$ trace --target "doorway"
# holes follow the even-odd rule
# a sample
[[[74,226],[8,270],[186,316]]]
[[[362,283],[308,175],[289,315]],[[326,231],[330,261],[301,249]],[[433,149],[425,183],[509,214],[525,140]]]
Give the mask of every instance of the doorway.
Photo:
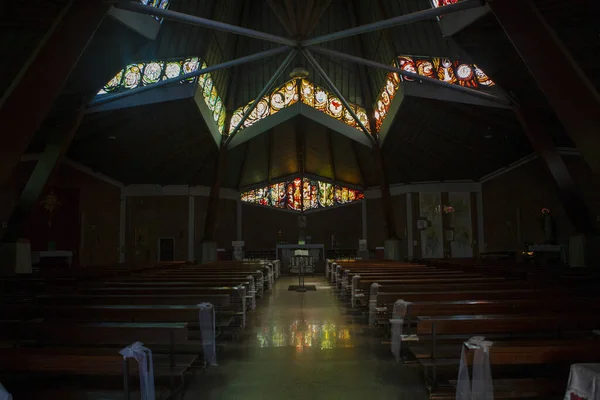
[[[174,261],[174,238],[159,238],[158,255],[158,261]]]

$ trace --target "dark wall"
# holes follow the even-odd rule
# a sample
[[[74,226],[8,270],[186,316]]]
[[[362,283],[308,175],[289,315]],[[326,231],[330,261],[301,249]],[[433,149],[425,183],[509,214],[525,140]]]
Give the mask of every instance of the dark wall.
[[[59,202],[56,214],[51,217],[51,226],[46,232],[35,235],[36,247],[42,251],[49,241],[56,242],[57,250],[67,250],[75,252],[75,261],[82,265],[100,265],[116,263],[119,258],[119,234],[120,188],[69,166],[62,164],[49,184],[49,189],[55,189]],[[7,185],[0,192],[0,221],[7,221],[13,208],[17,202],[31,172],[35,166],[35,161],[20,163]],[[30,227],[48,227],[49,216],[39,204],[28,223]],[[68,233],[56,231],[58,228],[67,229]],[[68,207],[69,214],[61,213],[61,206],[64,212]],[[68,236],[69,240],[60,240]]]
[[[541,227],[540,217],[542,208],[549,208],[554,218],[557,231],[557,241],[561,244],[568,244],[568,236],[576,233],[566,214],[558,195],[556,186],[544,163],[540,159],[536,159],[493,179],[483,184],[482,189],[483,194],[484,228],[486,251],[516,250],[518,248],[517,213],[520,212],[522,238],[523,242],[532,243],[542,243],[544,239],[544,233]],[[580,156],[562,156],[572,176],[591,208],[591,217],[597,221],[600,214],[600,194],[596,178]]]
[[[158,244],[159,238],[174,238],[174,260],[186,260],[188,253],[188,196],[136,196],[127,198],[126,227],[126,262],[150,263],[158,260]]]

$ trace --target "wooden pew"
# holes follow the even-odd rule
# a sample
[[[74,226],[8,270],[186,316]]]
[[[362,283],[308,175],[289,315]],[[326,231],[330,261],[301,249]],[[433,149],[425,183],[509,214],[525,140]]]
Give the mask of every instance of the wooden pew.
[[[562,398],[567,384],[569,365],[573,363],[586,362],[597,362],[600,358],[600,340],[588,339],[579,339],[551,340],[540,339],[525,341],[494,341],[489,351],[494,389],[494,397],[498,399],[517,399],[538,397],[543,398]],[[436,388],[429,399],[443,400],[455,398],[456,380],[450,380],[452,386]],[[545,372],[551,367],[555,367],[557,375],[551,377],[535,376],[536,369],[531,366],[542,366]],[[530,373],[526,377],[503,379],[510,371],[510,367],[519,367],[519,376],[525,371],[524,365]],[[467,364],[472,367],[474,350],[464,345],[458,349],[464,348]],[[499,371],[497,367],[503,367],[503,371]]]

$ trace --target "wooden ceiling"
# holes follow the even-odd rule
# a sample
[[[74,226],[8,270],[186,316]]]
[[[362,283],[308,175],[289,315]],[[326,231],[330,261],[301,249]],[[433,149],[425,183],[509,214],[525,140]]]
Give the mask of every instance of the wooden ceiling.
[[[69,151],[70,158],[125,183],[184,184],[211,185],[218,150],[192,100],[180,100],[87,115]],[[532,152],[518,122],[510,111],[406,96],[384,144],[384,152],[391,183],[468,179],[477,179]],[[551,134],[558,146],[572,146],[571,142],[549,108],[531,76],[493,16],[489,14],[452,38],[443,38],[436,21],[426,21],[325,43],[324,47],[387,63],[397,54],[452,57],[478,63],[496,82],[519,98],[533,99],[554,123]],[[239,188],[297,173],[304,172],[364,187],[378,185],[378,180],[370,150],[326,128],[299,117],[232,149],[224,182],[225,187]],[[309,27],[308,36],[319,35],[431,7],[428,0],[334,0],[330,1],[294,0],[259,1],[255,0],[173,0],[170,9],[283,36],[301,35]],[[267,42],[164,20],[157,41],[146,41],[131,58],[138,61],[200,55],[211,65],[277,46]],[[598,56],[600,47],[600,29],[592,15],[598,6],[581,0],[535,0],[536,5],[597,88],[600,84]],[[0,41],[4,54],[13,53],[15,62],[3,64],[0,84],[4,91],[18,72],[16,65],[23,64],[47,30],[64,3],[60,1],[28,1],[29,8],[12,5],[10,11],[21,19],[2,18],[3,27],[12,33]],[[285,55],[213,73],[213,77],[225,103],[234,108],[245,104],[256,96],[282,61]],[[359,66],[314,55],[348,101],[364,105],[379,92],[386,74],[366,67],[367,85],[361,84]],[[326,86],[320,76],[299,56],[280,77],[278,83],[287,80],[289,71],[296,66],[306,67],[316,84]]]

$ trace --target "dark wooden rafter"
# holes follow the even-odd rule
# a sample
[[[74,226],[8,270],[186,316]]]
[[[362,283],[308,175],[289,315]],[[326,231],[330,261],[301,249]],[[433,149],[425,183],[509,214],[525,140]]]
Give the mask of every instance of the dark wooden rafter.
[[[0,104],[0,138],[2,142],[0,149],[0,186],[5,183],[14,170],[35,134],[51,111],[54,102],[61,91],[71,72],[90,42],[108,9],[109,4],[98,0],[88,1],[78,0],[70,3],[50,29],[31,61],[26,71],[11,87]],[[26,118],[22,118],[23,110],[31,110]],[[48,76],[46,80],[40,81],[40,76]]]
[[[316,0],[307,0],[306,5],[303,9],[302,21],[300,22],[299,31],[300,35],[304,36],[305,38],[307,34],[307,30],[312,12],[314,7],[314,1]]]
[[[277,0],[267,0],[267,2],[284,28],[286,32],[290,37],[294,37],[296,33],[292,29],[292,25],[289,20],[288,11],[287,13],[286,7]]]
[[[317,0],[315,6],[306,12],[310,12],[310,16],[306,24],[303,23],[301,34],[302,37],[308,37],[310,33],[316,26],[325,12],[328,8],[332,0]]]
[[[296,11],[294,8],[294,0],[285,0],[285,6],[288,19],[290,25],[290,29],[293,33],[292,36],[295,37],[298,35],[298,20]]]
[[[9,243],[16,242],[19,238],[24,237],[30,215],[44,191],[55,179],[58,168],[72,140],[76,133],[85,114],[85,108],[92,96],[88,97],[71,111],[66,111],[52,118],[53,129],[46,132],[46,144],[45,149],[42,153],[22,192],[19,200],[9,219],[7,228],[2,240]]]
[[[515,107],[515,113],[521,122],[533,148],[539,156],[545,163],[558,188],[558,193],[566,213],[573,226],[574,226],[578,233],[589,234],[596,234],[596,228],[594,225],[592,215],[560,154],[559,155],[553,141],[546,133],[547,125],[544,119],[532,108],[525,106]]]
[[[590,167],[596,174],[600,174],[600,136],[597,131],[600,124],[600,96],[595,88],[531,0],[496,0],[487,2],[511,42],[533,77],[567,132]],[[568,79],[556,79],[560,76],[568,77]]]
[[[391,33],[389,29],[383,29],[381,31],[385,38],[387,43],[391,44],[393,50],[393,54],[397,56],[400,54],[400,46],[395,36]],[[376,10],[380,19],[389,19],[390,17],[384,6],[382,0],[375,0],[376,6]]]

